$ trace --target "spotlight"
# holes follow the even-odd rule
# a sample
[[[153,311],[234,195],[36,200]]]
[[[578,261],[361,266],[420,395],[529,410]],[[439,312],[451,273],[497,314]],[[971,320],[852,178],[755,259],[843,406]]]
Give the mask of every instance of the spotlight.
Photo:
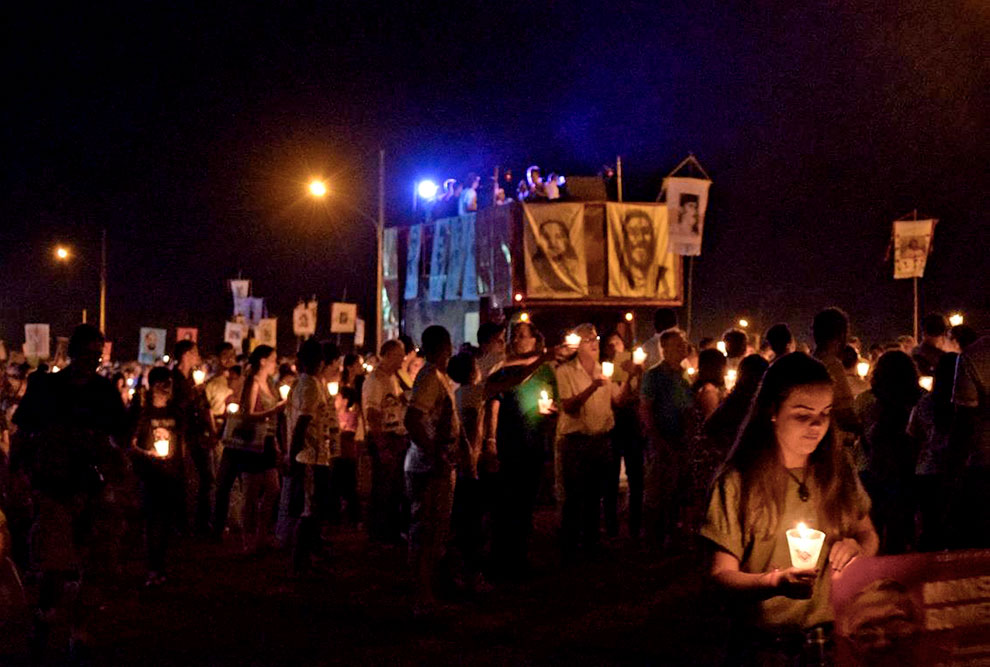
[[[422,180],[417,186],[417,193],[420,198],[428,201],[434,199],[438,190],[437,184],[430,180]]]

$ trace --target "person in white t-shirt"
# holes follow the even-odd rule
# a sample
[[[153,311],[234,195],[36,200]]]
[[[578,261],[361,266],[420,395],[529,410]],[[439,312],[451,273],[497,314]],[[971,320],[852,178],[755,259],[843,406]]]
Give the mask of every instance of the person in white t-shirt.
[[[400,543],[403,526],[404,480],[403,465],[408,445],[408,437],[404,424],[406,405],[397,374],[402,365],[405,355],[404,345],[399,340],[388,340],[381,346],[379,364],[365,379],[362,391],[362,405],[365,413],[366,439],[372,465],[372,476],[369,503],[369,535],[371,539],[385,543]]]
[[[477,189],[480,185],[481,178],[472,172],[468,176],[465,182],[465,186],[460,196],[458,203],[458,215],[464,215],[476,212],[478,208],[477,201]]]

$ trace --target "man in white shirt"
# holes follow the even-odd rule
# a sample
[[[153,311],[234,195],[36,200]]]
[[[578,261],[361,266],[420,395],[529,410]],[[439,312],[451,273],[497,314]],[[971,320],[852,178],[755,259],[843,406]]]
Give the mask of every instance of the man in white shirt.
[[[403,466],[408,446],[408,438],[404,423],[406,407],[397,374],[404,360],[405,352],[403,344],[397,340],[388,340],[381,346],[379,364],[365,379],[362,392],[362,401],[367,429],[367,442],[372,465],[372,477],[369,504],[369,536],[377,542],[399,544],[402,527],[402,506],[404,495],[404,479]]]
[[[585,549],[592,552],[598,548],[600,508],[611,460],[610,433],[614,425],[613,403],[618,402],[622,388],[603,375],[599,357],[599,338],[593,324],[581,324],[572,332],[581,337],[575,357],[557,368],[556,377],[561,408],[557,425],[557,466],[563,498],[561,525],[562,550],[565,559],[573,557],[582,539]]]
[[[473,213],[477,211],[477,189],[480,184],[480,177],[473,173],[470,173],[465,182],[465,186],[460,196],[458,203],[458,215],[465,215],[469,213]]]

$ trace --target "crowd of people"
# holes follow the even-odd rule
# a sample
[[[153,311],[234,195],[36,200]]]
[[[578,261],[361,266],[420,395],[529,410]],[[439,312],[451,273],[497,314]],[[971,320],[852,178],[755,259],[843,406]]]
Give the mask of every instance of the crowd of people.
[[[292,360],[261,344],[245,356],[225,343],[205,362],[193,341],[177,342],[169,365],[112,369],[102,365],[103,335],[91,325],[79,325],[69,343],[70,364],[56,372],[8,366],[1,392],[0,557],[38,581],[31,644],[36,656],[44,653],[57,608],[69,608],[72,654],[87,651],[84,574],[93,539],[115,539],[93,527],[125,497],[126,479],[137,479],[141,511],[119,515],[144,529],[148,588],[168,584],[168,545],[173,536],[234,544],[246,554],[283,548],[293,577],[331,566],[330,551],[338,525],[366,531],[372,544],[407,550],[416,614],[434,613],[439,591],[479,596],[498,584],[532,578],[530,538],[537,506],[557,504],[561,563],[598,559],[620,533],[623,514],[629,541],[659,552],[700,548],[710,555],[710,578],[742,607],[734,655],[758,665],[781,652],[810,665],[825,655],[832,621],[828,600],[830,582],[857,556],[990,546],[986,491],[990,473],[990,339],[933,313],[924,319],[921,343],[907,337],[864,350],[839,308],[827,308],[812,322],[813,349],[796,340],[787,324],[773,325],[760,340],[736,328],[692,345],[670,308],[656,311],[653,336],[637,343],[625,327],[602,338],[592,322],[576,326],[560,341],[549,342],[529,317],[481,324],[475,345],[455,350],[448,330],[434,325],[423,330],[419,346],[407,336],[385,342],[375,355],[344,354],[332,341],[305,340]],[[784,532],[801,521],[825,533],[825,547],[815,568],[793,568]]]
[[[531,165],[517,182],[512,169],[506,169],[498,175],[497,182],[489,176],[490,187],[482,188],[482,178],[472,171],[462,180],[452,178],[445,180],[435,200],[430,203],[429,213],[433,219],[441,219],[475,212],[480,208],[506,205],[515,201],[533,203],[568,200],[567,179],[561,174],[550,172],[545,178],[539,165]],[[602,176],[608,187],[614,179],[614,171]]]

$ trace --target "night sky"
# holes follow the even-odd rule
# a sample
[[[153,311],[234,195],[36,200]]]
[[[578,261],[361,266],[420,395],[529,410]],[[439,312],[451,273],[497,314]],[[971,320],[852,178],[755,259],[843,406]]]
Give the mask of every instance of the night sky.
[[[324,305],[346,293],[371,314],[374,279],[374,233],[352,207],[374,213],[378,145],[387,151],[388,223],[408,222],[414,181],[512,167],[518,174],[530,163],[571,174],[590,174],[622,154],[627,200],[656,198],[661,178],[689,152],[695,153],[713,179],[703,252],[695,267],[695,334],[717,334],[742,314],[762,328],[782,318],[804,337],[814,311],[833,303],[849,310],[855,332],[872,341],[911,331],[911,280],[894,281],[883,259],[893,219],[911,211],[941,219],[922,289],[922,309],[964,310],[976,326],[990,326],[987,196],[990,4],[982,1],[735,2],[695,0],[690,2],[530,3],[290,3],[264,10],[238,4],[204,10],[132,2],[102,9],[6,9],[4,27],[7,102],[3,106],[3,218],[0,229],[0,336],[19,346],[25,322],[51,322],[55,333],[66,336],[84,306],[97,318],[99,228],[108,229],[110,249],[108,332],[122,352],[134,354],[139,326],[200,326],[203,343],[218,343],[231,302],[223,281],[242,271],[280,319],[280,341],[290,342],[289,314],[298,297],[316,294]],[[314,174],[331,178],[335,198],[320,207],[305,199],[302,185]],[[71,266],[57,266],[51,254],[56,240],[71,244],[77,256]]]

